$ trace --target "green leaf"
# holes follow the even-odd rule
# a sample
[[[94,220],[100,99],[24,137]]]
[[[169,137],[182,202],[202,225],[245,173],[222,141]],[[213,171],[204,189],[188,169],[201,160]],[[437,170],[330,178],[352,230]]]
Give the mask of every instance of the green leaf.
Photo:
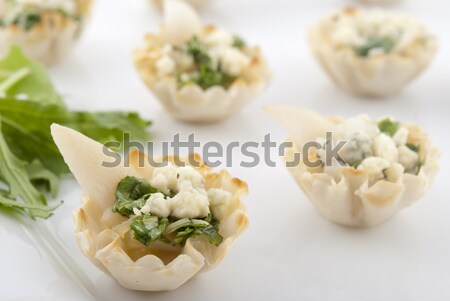
[[[166,237],[172,233],[176,233],[173,243],[176,244],[184,245],[188,238],[196,236],[201,236],[205,237],[213,244],[217,246],[222,242],[223,238],[218,231],[219,221],[214,218],[212,214],[209,214],[206,218],[202,219],[191,219],[187,218],[181,219],[170,224],[167,228],[164,234]]]
[[[0,82],[7,80],[9,76],[13,75],[16,71],[26,68],[30,73],[24,78],[17,82],[3,92],[7,98],[15,98],[19,95],[26,96],[32,101],[38,102],[42,104],[57,104],[62,106],[64,105],[60,96],[56,91],[47,73],[46,69],[42,65],[27,58],[19,47],[13,46],[5,57],[0,62]]]
[[[392,137],[392,135],[393,137],[400,127],[400,123],[392,121],[390,118],[385,118],[387,119],[384,119],[378,123],[378,128],[379,126],[380,131]]]
[[[395,46],[397,42],[398,41],[390,37],[370,37],[365,45],[356,48],[355,50],[356,54],[362,57],[367,57],[372,49],[380,48],[384,50],[385,53],[389,53]]]
[[[17,210],[23,211],[26,210],[33,212],[34,216],[35,217],[46,218],[50,217],[53,213],[62,203],[62,202],[49,206],[50,205],[34,204],[28,204],[20,202],[16,200],[10,199],[1,195],[0,196],[0,205]]]
[[[159,218],[155,216],[147,215],[144,215],[133,218],[130,227],[134,234],[135,239],[136,239],[142,243],[147,246],[151,243],[157,240],[162,238],[162,235],[169,223],[169,220],[166,218]]]
[[[56,123],[70,127],[94,139],[103,143],[107,140],[122,141],[125,133],[131,133],[131,139],[142,141],[147,141],[151,138],[144,128],[151,123],[141,119],[137,114],[124,112],[102,112],[98,113],[78,112],[71,112],[63,107],[54,104],[42,105],[33,101],[17,101],[13,99],[0,99],[0,113],[3,117],[3,132],[10,148],[22,161],[31,162],[37,159],[42,163],[44,167],[58,176],[70,172],[52,138],[50,131],[51,124]]]
[[[129,112],[123,112],[111,111],[109,112],[73,112],[68,119],[63,121],[64,125],[71,127],[83,133],[93,139],[103,143],[113,140],[116,141],[122,142],[125,133],[130,134],[130,140],[137,141],[149,141],[150,139],[149,133],[147,132],[146,128],[152,124],[150,121],[143,120],[137,113]]]
[[[42,186],[55,197],[59,184],[59,177],[70,172],[65,163],[51,136],[50,127],[53,122],[73,128],[92,138],[101,142],[114,141],[122,142],[125,133],[129,133],[132,140],[150,140],[145,128],[151,123],[140,118],[138,114],[126,112],[101,112],[97,113],[81,112],[71,112],[64,105],[61,98],[54,88],[48,75],[43,66],[28,59],[18,47],[12,47],[6,57],[0,61],[0,129],[0,178],[9,188],[8,192],[0,191],[2,197],[1,204],[27,213],[33,218],[37,217],[48,218],[56,207],[61,205],[47,206],[45,197],[35,188]]]
[[[34,185],[36,187],[43,187],[45,191],[50,193],[52,197],[56,197],[59,187],[60,182],[60,178],[55,174],[49,170],[44,167],[40,161],[34,159],[34,161],[26,165],[26,169],[30,180]]]
[[[10,150],[1,132],[1,123],[2,119],[0,117],[0,177],[10,189],[8,191],[9,201],[3,199],[1,204],[11,207],[27,209],[27,213],[33,218],[37,217],[42,218],[47,218],[51,216],[52,212],[57,206],[51,207],[47,207],[45,197],[34,187],[30,181],[24,162],[18,159]],[[24,203],[15,200],[18,198],[22,199]],[[46,210],[42,210],[45,206]]]
[[[116,200],[112,210],[124,216],[129,216],[133,214],[133,208],[141,209],[145,205],[146,201],[151,194],[158,191],[153,187],[146,180],[135,178],[137,177],[128,176],[119,182],[116,192]]]
[[[220,245],[220,244],[223,240],[223,238],[219,233],[217,229],[211,225],[208,225],[210,226],[195,229],[191,236],[202,236],[208,239],[210,243],[216,246]]]

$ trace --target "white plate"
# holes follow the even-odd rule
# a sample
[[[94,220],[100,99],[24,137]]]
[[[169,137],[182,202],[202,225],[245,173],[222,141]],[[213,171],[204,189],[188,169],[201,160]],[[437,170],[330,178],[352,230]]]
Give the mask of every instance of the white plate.
[[[260,44],[275,72],[274,81],[268,92],[238,115],[223,124],[207,126],[195,126],[178,123],[170,119],[140,81],[131,64],[131,51],[142,43],[143,33],[157,29],[160,19],[146,0],[97,0],[91,26],[73,56],[63,64],[52,69],[51,73],[59,90],[65,95],[70,106],[75,109],[135,109],[155,122],[151,129],[155,142],[168,141],[178,131],[185,137],[193,131],[200,142],[217,141],[224,144],[233,141],[262,141],[265,134],[270,133],[275,141],[285,139],[285,132],[260,109],[262,105],[270,103],[289,103],[310,107],[329,114],[353,115],[364,112],[376,117],[391,115],[423,125],[444,152],[441,171],[432,190],[422,201],[377,228],[365,230],[353,230],[334,225],[321,218],[299,189],[284,167],[271,168],[261,163],[257,168],[247,169],[234,165],[231,169],[233,174],[248,181],[251,193],[247,200],[251,224],[247,233],[240,239],[224,262],[212,272],[198,276],[176,291],[164,293],[138,293],[124,289],[91,265],[81,254],[76,246],[73,235],[72,210],[79,205],[80,190],[74,180],[64,181],[59,197],[66,202],[47,223],[40,223],[38,227],[49,230],[53,235],[30,239],[36,232],[35,227],[25,228],[8,216],[0,214],[0,300],[225,300],[383,300],[450,300],[450,185],[450,162],[446,152],[450,147],[450,35],[449,2],[442,0],[409,0],[394,8],[411,12],[428,24],[441,37],[441,48],[434,64],[423,76],[400,95],[382,101],[370,101],[354,98],[342,93],[333,86],[310,56],[305,37],[305,27],[327,11],[353,2],[334,0],[311,1],[303,0],[218,0],[202,13],[204,18],[248,38],[249,42]],[[70,254],[62,263],[54,262],[43,247],[52,238]],[[235,163],[242,158],[235,150]],[[81,287],[87,288],[91,297]],[[76,269],[69,264],[74,261]]]

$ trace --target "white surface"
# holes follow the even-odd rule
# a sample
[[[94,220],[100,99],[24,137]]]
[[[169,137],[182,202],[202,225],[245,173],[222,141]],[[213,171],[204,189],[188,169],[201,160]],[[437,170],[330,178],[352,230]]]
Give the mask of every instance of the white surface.
[[[312,59],[306,43],[304,28],[323,13],[354,2],[334,0],[311,1],[303,0],[217,0],[202,13],[205,19],[240,34],[252,43],[260,44],[274,70],[275,78],[268,92],[232,119],[222,124],[207,126],[194,126],[177,123],[170,119],[140,81],[134,71],[130,58],[131,49],[141,45],[143,33],[156,30],[160,19],[146,0],[98,0],[90,26],[74,55],[62,65],[53,68],[51,72],[59,90],[66,96],[70,106],[77,109],[123,109],[136,110],[154,121],[151,131],[156,142],[167,141],[178,131],[184,136],[194,131],[201,142],[261,141],[268,132],[279,142],[285,138],[285,132],[260,109],[266,103],[288,103],[311,107],[324,113],[351,115],[365,112],[375,117],[388,115],[421,124],[433,137],[444,153],[441,171],[433,188],[423,200],[379,227],[365,230],[352,230],[335,225],[321,218],[297,186],[284,167],[270,168],[262,164],[256,168],[246,169],[235,165],[230,169],[234,175],[248,181],[251,193],[247,200],[251,225],[221,266],[209,273],[200,275],[176,291],[163,293],[137,293],[121,288],[111,279],[94,268],[81,254],[75,244],[71,211],[79,204],[80,189],[73,180],[65,180],[59,197],[67,202],[48,223],[95,287],[95,299],[103,300],[308,300],[448,300],[450,296],[450,205],[449,196],[450,162],[445,150],[449,149],[450,41],[448,12],[450,5],[446,0],[405,0],[403,4],[393,7],[413,13],[429,25],[441,38],[441,48],[434,64],[423,76],[400,95],[380,101],[353,98],[336,89]],[[84,292],[46,258],[45,252],[38,252],[24,230],[8,216],[0,215],[0,300],[91,300]],[[238,152],[234,160],[239,162]]]

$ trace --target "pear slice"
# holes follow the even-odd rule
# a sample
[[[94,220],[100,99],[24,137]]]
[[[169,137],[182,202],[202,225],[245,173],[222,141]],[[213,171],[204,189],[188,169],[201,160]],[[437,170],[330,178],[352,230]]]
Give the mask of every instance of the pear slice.
[[[164,3],[164,20],[162,24],[162,35],[164,38],[166,43],[178,46],[183,44],[188,41],[194,36],[200,34],[202,27],[201,22],[197,12],[188,4],[184,1],[176,0],[166,0]]]
[[[300,149],[308,142],[314,141],[319,137],[325,137],[326,132],[332,131],[334,124],[327,118],[311,110],[306,109],[294,106],[284,105],[271,105],[264,108],[268,113],[282,124],[288,132],[290,141],[291,139]]]
[[[95,141],[72,129],[54,123],[51,127],[51,131],[53,138],[69,168],[86,194],[96,201],[103,209],[110,207],[114,204],[117,185],[122,179],[128,175],[134,175],[133,170],[124,166],[122,158],[117,154],[112,158],[113,152],[100,143]],[[111,164],[115,163],[115,167],[108,167],[104,164]]]

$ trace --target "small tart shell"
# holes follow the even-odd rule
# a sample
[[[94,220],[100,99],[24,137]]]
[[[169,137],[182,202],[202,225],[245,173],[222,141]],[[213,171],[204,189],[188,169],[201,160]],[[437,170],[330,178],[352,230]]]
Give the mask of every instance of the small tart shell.
[[[217,29],[212,25],[202,26],[197,13],[188,5],[184,2],[179,0],[166,0],[165,5],[164,20],[159,34],[148,34],[145,38],[144,48],[134,51],[134,64],[142,80],[172,116],[181,121],[197,123],[208,123],[220,121],[227,118],[236,112],[258,95],[268,86],[271,78],[271,72],[263,56],[258,48],[244,47],[244,51],[251,60],[250,64],[228,89],[220,86],[215,86],[205,90],[195,84],[188,84],[179,90],[176,75],[161,76],[157,72],[156,63],[160,57],[157,53],[166,45],[179,46],[189,41],[193,37],[213,32]]]
[[[150,164],[146,154],[134,150],[128,155],[129,167],[124,167],[124,162],[115,167],[103,167],[102,163],[111,161],[111,157],[106,156],[102,145],[73,130],[57,125],[52,125],[52,134],[67,164],[84,190],[81,207],[74,212],[75,234],[78,245],[87,258],[100,269],[114,278],[120,284],[128,289],[147,291],[162,291],[176,289],[198,273],[213,268],[222,261],[236,240],[248,228],[248,219],[243,201],[248,192],[247,183],[233,177],[226,171],[214,172],[202,162],[200,156],[153,158],[154,162],[163,162],[168,161],[174,164],[184,164],[191,165],[205,177],[205,189],[221,188],[231,193],[232,197],[219,226],[219,232],[225,240],[218,246],[211,245],[205,238],[197,237],[188,239],[184,247],[175,247],[158,241],[147,247],[134,239],[130,228],[128,219],[111,211],[115,199],[114,195],[118,182],[127,175],[151,179],[154,167]]]
[[[361,57],[356,54],[352,48],[348,47],[338,49],[331,43],[327,33],[327,29],[332,21],[332,16],[321,20],[311,27],[309,31],[309,41],[310,47],[316,59],[335,84],[342,89],[352,94],[371,97],[384,97],[398,93],[408,84],[421,74],[431,63],[438,49],[437,39],[431,36],[421,43],[418,42],[409,46],[406,50],[396,54],[396,52],[369,57]],[[349,8],[343,12],[351,14],[359,12],[357,9]]]
[[[12,25],[5,27],[0,27],[0,55],[5,55],[12,45],[19,45],[27,56],[46,65],[51,65],[61,62],[72,51],[83,31],[92,5],[92,0],[75,0],[77,3],[77,14],[81,15],[81,20],[77,21],[70,18],[66,17],[59,13],[50,12],[42,15],[42,21],[34,26],[30,30],[25,30],[16,25]]]
[[[239,110],[266,89],[271,78],[271,73],[265,60],[262,56],[259,48],[250,48],[246,50],[252,59],[251,64],[242,76],[236,80],[228,89],[219,86],[215,86],[205,91],[200,86],[193,84],[189,84],[179,90],[176,77],[159,77],[155,67],[156,59],[147,54],[156,47],[161,47],[161,37],[157,35],[146,35],[146,45],[145,49],[135,51],[134,56],[134,60],[136,68],[141,78],[146,85],[154,94],[168,112],[176,119],[181,121],[197,123],[207,123],[220,121],[227,118]],[[209,25],[205,30],[211,30]]]
[[[182,0],[188,3],[192,6],[197,9],[200,9],[204,7],[210,3],[212,1],[210,0]],[[152,3],[158,10],[162,10],[163,8],[163,2],[166,0],[151,0]]]
[[[352,167],[344,167],[339,169],[338,174],[330,175],[319,170],[306,166],[302,161],[294,166],[287,167],[303,191],[317,209],[322,216],[331,221],[342,225],[354,227],[368,227],[380,224],[402,209],[411,205],[424,196],[431,186],[439,169],[438,160],[441,152],[432,145],[430,138],[417,126],[404,124],[410,131],[409,143],[420,144],[422,159],[425,163],[421,168],[418,175],[404,173],[396,183],[380,180],[370,187],[368,173],[363,170],[357,170]],[[267,108],[268,112],[283,124],[289,134],[288,142],[292,142],[292,146],[285,151],[285,162],[293,162],[295,154],[301,153],[302,148],[307,142],[314,141],[319,137],[325,137],[325,132],[331,132],[334,125],[342,122],[343,118],[331,117],[324,117],[314,112],[296,107],[286,106],[272,106]]]

